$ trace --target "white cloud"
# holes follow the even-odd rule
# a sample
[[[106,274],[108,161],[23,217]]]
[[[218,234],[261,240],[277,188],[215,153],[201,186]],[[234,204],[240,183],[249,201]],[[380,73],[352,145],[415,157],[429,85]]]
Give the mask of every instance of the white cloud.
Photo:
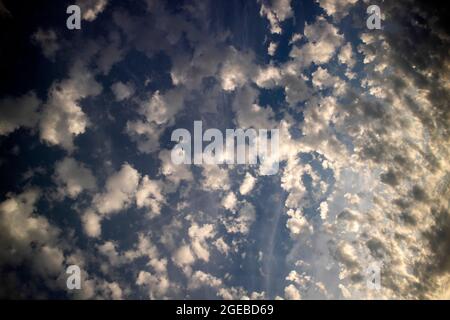
[[[44,217],[36,213],[35,207],[40,196],[40,191],[36,189],[29,189],[18,195],[10,194],[7,199],[0,203],[0,266],[16,267],[24,264],[28,265],[31,269],[45,280],[45,284],[52,286],[58,285],[53,280],[63,272],[64,268],[63,264],[64,260],[63,245],[59,238],[61,233],[60,229],[53,225]]]
[[[328,22],[322,17],[318,17],[313,24],[305,26],[304,34],[309,41],[301,47],[293,46],[290,55],[293,58],[304,68],[306,68],[313,62],[318,65],[324,64],[330,61],[337,49],[341,44],[343,40],[343,36],[338,33],[338,29]]]
[[[94,96],[99,94],[102,89],[101,85],[95,81],[94,76],[83,67],[76,65],[71,71],[68,79],[53,84],[49,91],[49,96],[47,102],[44,107],[40,122],[40,133],[41,139],[52,145],[59,145],[69,151],[73,151],[74,147],[74,138],[79,135],[84,133],[89,123],[88,119],[78,104],[80,100],[89,96]]]
[[[237,215],[233,215],[226,218],[222,221],[224,224],[227,232],[234,234],[236,233],[247,234],[249,233],[251,225],[252,225],[256,218],[256,211],[253,205],[246,201],[242,201]]]
[[[175,264],[176,265],[180,267],[188,266],[194,263],[196,259],[192,251],[188,245],[183,245],[175,252],[172,258],[172,259]]]
[[[220,252],[226,255],[227,255],[230,249],[230,248],[227,243],[226,243],[222,237],[221,237],[217,239],[213,243],[219,251]]]
[[[270,56],[274,56],[278,46],[278,44],[274,42],[270,42],[268,48],[268,53]]]
[[[202,183],[202,188],[208,191],[219,190],[229,190],[230,186],[229,176],[228,174],[228,170],[224,168],[221,168],[217,165],[208,165],[206,164],[201,167],[203,168],[202,173],[203,178]]]
[[[248,76],[251,71],[251,64],[252,56],[247,54],[244,52],[238,52],[234,47],[230,47],[227,52],[228,54],[220,70],[220,77],[222,89],[226,91],[232,91],[243,86],[247,81]]]
[[[105,215],[117,212],[127,208],[132,202],[135,196],[138,187],[140,175],[137,170],[128,164],[124,164],[118,172],[109,177],[106,183],[106,189],[105,193],[96,195],[94,198],[93,203],[97,211],[101,214]]]
[[[262,3],[260,11],[260,15],[265,17],[269,20],[271,32],[277,34],[281,34],[282,30],[280,24],[287,19],[292,17],[293,13],[292,9],[290,5],[291,1],[289,0],[273,0],[270,4]]]
[[[332,18],[338,21],[348,14],[350,9],[351,9],[351,6],[355,4],[358,0],[318,0],[320,4],[321,8],[322,6],[328,15],[334,17]]]
[[[237,203],[237,199],[234,193],[233,192],[229,192],[222,200],[221,205],[226,209],[232,211],[234,211]]]
[[[146,175],[142,179],[138,188],[136,192],[136,204],[138,208],[145,207],[149,209],[148,216],[151,218],[156,216],[160,214],[162,205],[166,203],[162,190],[161,182],[152,180]]]
[[[170,288],[171,284],[166,274],[153,274],[146,271],[140,271],[136,280],[136,284],[140,286],[144,286],[148,288],[148,294],[150,299],[163,299]]]
[[[45,57],[49,59],[54,59],[56,53],[60,48],[60,46],[57,40],[57,36],[54,30],[50,29],[48,30],[44,30],[39,28],[37,32],[35,32],[32,36],[32,40],[38,44],[41,48]]]
[[[200,227],[195,223],[193,223],[188,230],[188,234],[191,239],[191,246],[192,250],[198,259],[208,262],[209,260],[209,252],[208,248],[207,239],[213,238],[215,235],[214,226],[211,224],[206,224]]]
[[[92,210],[88,210],[83,214],[81,218],[83,225],[84,230],[86,234],[90,237],[99,237],[101,233],[101,217],[93,211]]]
[[[166,127],[173,124],[178,111],[183,107],[184,92],[183,89],[175,88],[162,94],[158,91],[154,92],[150,98],[141,102],[139,113],[143,116],[144,120],[128,121],[126,130],[132,140],[136,142],[139,150],[144,153],[150,153],[159,150],[159,138]]]
[[[124,84],[123,82],[119,81],[114,83],[111,87],[111,89],[115,95],[116,101],[121,101],[127,99],[133,95],[134,93],[134,88],[132,85],[128,84]]]
[[[218,288],[222,285],[222,280],[208,273],[199,270],[195,272],[194,272],[188,283],[188,287],[190,290],[194,290],[205,286],[207,287]]]
[[[350,68],[351,68],[355,65],[356,61],[354,57],[351,43],[349,42],[341,48],[339,53],[338,55],[338,59],[340,63],[345,64]]]
[[[83,164],[78,162],[74,159],[70,157],[67,157],[62,160],[56,163],[55,167],[55,171],[54,180],[58,187],[59,192],[61,196],[68,196],[71,198],[76,198],[79,194],[85,190],[94,190],[96,187],[96,180],[92,173],[90,169],[86,168]]]
[[[305,217],[301,214],[300,210],[297,210],[289,209],[287,213],[287,214],[290,218],[286,221],[286,226],[289,230],[291,234],[291,236],[296,236],[301,234],[305,231],[310,230],[308,231],[312,231],[312,225],[311,227]]]
[[[95,20],[100,13],[104,10],[108,2],[108,0],[77,0],[76,4],[80,6],[82,14],[82,18],[85,20],[90,21],[90,22]]]
[[[243,195],[245,195],[249,193],[254,187],[256,182],[256,178],[251,175],[251,174],[247,172],[245,176],[244,180],[241,185],[239,189],[239,192]]]
[[[298,289],[292,284],[291,284],[284,288],[284,290],[285,298],[289,300],[301,300],[301,295]]]
[[[32,128],[37,124],[39,117],[37,110],[41,102],[33,91],[32,91],[18,98],[7,97],[0,99],[0,135],[7,135],[21,127]]]

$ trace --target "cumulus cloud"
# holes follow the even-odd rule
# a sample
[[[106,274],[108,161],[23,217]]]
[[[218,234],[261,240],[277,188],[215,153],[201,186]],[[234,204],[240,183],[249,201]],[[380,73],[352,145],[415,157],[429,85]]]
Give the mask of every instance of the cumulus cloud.
[[[39,215],[36,211],[36,206],[41,194],[38,189],[29,189],[20,194],[10,194],[7,199],[0,203],[0,265],[2,269],[23,267],[41,279],[41,284],[50,288],[58,288],[59,286],[57,279],[64,270],[64,245],[60,238],[61,230],[57,227],[53,225],[43,216]],[[0,289],[0,295],[5,298],[9,298],[13,295],[25,297],[33,292],[18,292],[20,287],[13,288],[9,293],[5,286],[5,291]],[[18,285],[23,280],[18,279],[16,285]],[[3,276],[7,277],[8,272]]]
[[[59,192],[61,196],[68,196],[71,198],[76,198],[79,194],[85,190],[93,191],[96,187],[96,180],[91,171],[91,170],[85,167],[84,164],[78,162],[73,158],[67,157],[62,160],[56,163],[55,167],[55,171],[54,180],[58,187]]]
[[[30,92],[22,96],[16,98],[10,97],[5,97],[0,100],[0,135],[7,135],[12,132],[13,132],[21,127],[30,128],[34,128],[39,119],[38,108],[41,102],[33,91]]]
[[[32,39],[33,41],[40,46],[45,57],[49,59],[54,59],[56,53],[60,48],[60,44],[58,43],[58,39],[56,34],[54,30],[51,29],[47,30],[39,29],[33,34]]]
[[[138,208],[145,207],[149,209],[148,215],[150,218],[160,214],[162,205],[166,202],[162,189],[161,182],[151,180],[148,176],[144,176],[141,181],[139,186],[136,192],[136,204]]]
[[[245,195],[252,191],[252,190],[254,187],[256,182],[256,178],[254,178],[251,174],[247,172],[243,181],[239,189],[239,192],[243,195]]]
[[[173,124],[177,113],[183,107],[183,91],[180,89],[174,89],[162,94],[158,91],[154,92],[152,96],[147,100],[142,101],[140,104],[140,113],[143,119],[134,121],[128,121],[126,129],[132,140],[136,142],[139,150],[144,153],[150,153],[159,150],[159,138],[166,127]]]
[[[101,232],[101,217],[93,211],[89,210],[83,214],[81,218],[83,225],[84,230],[86,234],[90,237],[96,237],[100,236]]]
[[[323,17],[318,17],[314,23],[310,25],[306,25],[304,32],[305,36],[309,41],[301,47],[294,45],[290,53],[290,56],[298,61],[301,66],[305,68],[309,66],[312,62],[319,65],[329,62],[336,52],[337,49],[341,44],[343,40],[343,36],[338,33],[338,29],[332,24],[327,22]]]
[[[128,164],[123,164],[120,170],[109,177],[106,182],[105,191],[106,192],[96,195],[93,201],[94,206],[99,213],[103,215],[107,215],[113,213],[115,213],[127,208],[132,202],[136,195],[140,177],[138,171]],[[140,204],[144,204],[142,198],[140,198]]]
[[[59,82],[55,82],[51,87],[48,94],[48,99],[44,106],[40,121],[40,138],[51,145],[58,145],[69,151],[73,151],[75,147],[74,142],[75,137],[84,133],[89,124],[89,121],[79,104],[80,100],[89,96],[93,96],[97,95],[101,92],[102,88],[100,84],[96,82],[93,75],[83,67],[77,64],[71,69],[69,78]]]
[[[77,0],[76,4],[80,6],[82,14],[82,18],[85,20],[90,21],[94,21],[97,17],[105,8],[108,2],[108,0]]]
[[[111,86],[111,90],[112,90],[116,99],[116,101],[121,101],[127,99],[133,95],[134,94],[134,90],[133,86],[122,83],[124,82],[119,81],[115,83]]]
[[[318,0],[320,5],[325,11],[328,15],[339,21],[341,19],[345,16],[349,14],[349,12],[353,5],[355,5],[358,0]]]
[[[291,6],[291,0],[274,0],[272,1],[260,1],[261,3],[260,15],[265,17],[269,20],[271,33],[280,34],[282,33],[281,23],[287,19],[293,17],[293,12]]]

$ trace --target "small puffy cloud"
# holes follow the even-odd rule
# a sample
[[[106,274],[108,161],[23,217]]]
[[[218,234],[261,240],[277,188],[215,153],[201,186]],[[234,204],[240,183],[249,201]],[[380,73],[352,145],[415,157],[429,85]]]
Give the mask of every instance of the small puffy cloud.
[[[7,199],[0,203],[0,267],[15,267],[24,265],[31,269],[33,273],[37,274],[45,280],[45,284],[49,286],[54,286],[58,284],[53,281],[64,271],[64,260],[63,245],[59,238],[61,233],[59,229],[51,224],[46,218],[38,214],[35,207],[40,196],[40,191],[36,189],[29,189],[18,195],[9,194]]]
[[[108,2],[108,0],[77,0],[76,4],[80,6],[83,19],[89,21],[94,21],[97,17],[105,8]]]
[[[355,65],[356,61],[354,57],[354,56],[351,43],[347,43],[346,45],[342,46],[340,50],[338,55],[338,59],[340,63],[345,64],[350,68],[351,68]]]
[[[194,263],[196,259],[195,258],[194,254],[191,249],[188,245],[184,245],[175,251],[175,252],[172,258],[172,259],[175,264],[176,265],[180,267],[188,266]]]
[[[81,218],[83,225],[84,232],[90,237],[99,237],[101,233],[101,217],[93,211],[92,210],[88,210],[83,214]]]
[[[242,195],[246,195],[247,194],[252,190],[255,185],[256,181],[256,178],[251,175],[251,174],[247,172],[245,176],[244,180],[241,185],[239,189],[239,191]]]
[[[318,65],[324,64],[329,62],[335,53],[337,48],[340,46],[343,40],[343,36],[338,33],[338,29],[333,25],[327,22],[323,17],[319,17],[313,24],[305,26],[304,34],[309,41],[301,47],[294,45],[289,55],[296,60],[304,68],[306,68],[313,62]]]
[[[55,168],[54,180],[58,187],[59,192],[61,196],[68,196],[71,198],[76,198],[79,194],[85,190],[94,190],[96,187],[96,179],[92,174],[91,170],[87,168],[81,163],[70,157],[67,157],[62,160],[56,163]]]
[[[326,68],[319,67],[312,75],[312,82],[314,86],[320,89],[323,89],[333,87],[339,85],[340,80],[338,77],[330,75],[327,70]]]
[[[292,284],[291,284],[284,288],[284,290],[285,298],[289,300],[301,300],[301,295],[298,289]]]
[[[275,0],[271,1],[259,1],[262,2],[260,11],[260,15],[265,17],[269,20],[271,33],[281,34],[282,30],[280,24],[287,19],[293,17],[293,12],[291,6],[291,0]]]
[[[218,190],[228,190],[230,187],[230,183],[229,179],[228,170],[224,168],[221,168],[217,165],[203,165],[203,169],[202,174],[203,178],[202,182],[202,186],[205,190],[209,191]]]
[[[133,95],[134,93],[134,88],[132,85],[128,84],[124,84],[123,82],[119,81],[115,82],[111,87],[112,92],[113,91],[116,101],[121,101],[127,99]]]
[[[168,274],[153,274],[149,272],[145,271],[140,271],[136,280],[137,285],[146,287],[148,290],[148,295],[150,299],[163,299],[170,288],[171,284],[167,275]]]
[[[192,181],[193,177],[192,173],[189,168],[189,166],[184,164],[176,165],[172,162],[170,152],[169,150],[162,150],[159,155],[159,159],[161,160],[161,167],[160,172],[164,175],[166,179],[172,183],[174,188],[177,188],[182,180],[187,181]]]
[[[221,205],[226,209],[232,211],[234,211],[237,203],[237,199],[234,193],[233,192],[229,192],[222,200]]]
[[[32,128],[37,124],[39,117],[37,110],[41,102],[33,91],[32,91],[18,98],[6,97],[0,100],[0,135],[7,135],[21,127]]]
[[[124,255],[127,260],[132,261],[138,258],[143,257],[147,257],[149,261],[149,262],[158,257],[159,255],[157,247],[150,241],[149,237],[147,237],[143,234],[142,233],[138,235],[138,241],[135,245],[134,243],[134,248],[127,251],[126,251]]]
[[[165,92],[164,95],[158,91],[155,91],[150,98],[141,102],[139,112],[143,119],[132,121],[128,121],[126,130],[131,139],[136,142],[140,152],[149,153],[157,151],[160,147],[159,142],[159,138],[166,128],[174,123],[177,112],[183,107],[184,95],[184,90],[177,88]]]
[[[45,57],[49,59],[54,59],[56,53],[60,48],[60,46],[57,40],[57,36],[54,30],[50,29],[49,30],[37,29],[39,30],[32,35],[32,39],[36,44],[40,46]]]
[[[104,193],[96,195],[93,201],[95,207],[100,214],[106,215],[120,211],[128,207],[132,202],[135,196],[138,187],[140,175],[137,170],[128,164],[124,164],[118,172],[109,177],[106,183],[106,190]]]
[[[227,255],[230,249],[229,245],[226,243],[222,237],[221,237],[217,239],[213,243],[215,246],[219,251],[220,252],[226,255]]]
[[[40,135],[41,139],[52,145],[58,145],[69,151],[74,151],[74,138],[79,135],[84,133],[89,124],[89,120],[78,104],[80,100],[89,96],[94,96],[99,94],[102,89],[101,85],[95,81],[94,76],[83,67],[76,65],[70,72],[70,77],[60,82],[54,83],[49,90],[47,103],[44,106],[43,113],[40,120]]]
[[[195,271],[189,281],[188,286],[189,289],[194,290],[202,287],[206,287],[219,288],[222,284],[222,280],[208,273],[198,270],[199,271]]]
[[[274,56],[278,46],[278,44],[274,42],[270,42],[268,48],[268,53],[270,56]]]
[[[291,236],[295,236],[300,234],[304,232],[306,230],[312,230],[312,226],[310,226],[308,222],[299,210],[295,210],[292,209],[288,210],[287,214],[290,218],[288,219],[286,223],[286,227],[289,229]]]
[[[237,215],[233,215],[223,220],[227,232],[235,234],[237,233],[246,234],[250,231],[250,228],[256,218],[256,211],[254,205],[246,201],[239,203],[240,207]]]
[[[206,262],[209,261],[209,252],[208,248],[207,239],[213,238],[215,235],[214,226],[211,224],[206,224],[201,227],[194,222],[188,230],[188,234],[192,241],[191,246],[192,250],[197,257],[197,258]]]
[[[236,94],[232,105],[233,109],[236,113],[236,122],[240,128],[271,129],[276,127],[276,123],[274,119],[274,112],[270,106],[264,107],[259,106],[256,102],[258,93],[258,91],[247,85],[240,89]]]
[[[251,72],[251,62],[252,56],[247,54],[244,52],[238,52],[234,47],[230,47],[228,55],[221,68],[219,77],[220,77],[222,89],[226,91],[232,91],[243,86],[247,81],[248,77]]]
[[[334,19],[338,20],[338,21],[348,14],[351,7],[351,6],[355,4],[358,0],[318,0],[321,7],[324,8],[325,12]]]
[[[148,215],[150,218],[156,216],[160,214],[162,205],[166,202],[162,190],[162,185],[160,181],[151,180],[148,176],[144,176],[141,181],[139,186],[136,192],[136,204],[138,208],[145,207],[149,209]]]

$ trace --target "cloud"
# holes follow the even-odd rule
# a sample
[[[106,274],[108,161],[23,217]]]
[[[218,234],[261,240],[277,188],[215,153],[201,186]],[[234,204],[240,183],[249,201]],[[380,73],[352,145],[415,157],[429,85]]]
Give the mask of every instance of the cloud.
[[[286,227],[289,229],[291,236],[296,237],[294,236],[300,235],[304,232],[310,230],[308,231],[312,232],[312,228],[309,224],[308,222],[299,210],[295,210],[292,209],[288,210],[287,214],[290,218],[288,219],[286,223]]]
[[[237,203],[237,199],[234,193],[233,192],[229,192],[222,200],[221,205],[226,209],[232,211],[234,211],[235,208]]]
[[[125,84],[120,81],[114,83],[111,87],[111,89],[115,95],[116,101],[121,101],[127,99],[133,95],[134,94],[134,90],[133,86]]]
[[[276,52],[278,45],[278,44],[274,42],[270,42],[268,48],[268,53],[270,56],[274,56]]]
[[[0,99],[0,135],[7,135],[22,127],[33,129],[39,120],[38,108],[41,102],[33,91],[31,91],[26,94],[17,98],[7,97]]]
[[[244,180],[241,185],[239,189],[240,194],[245,195],[252,191],[252,190],[254,187],[256,182],[256,178],[254,178],[251,174],[247,172],[245,176]]]
[[[191,291],[192,290],[198,289],[202,287],[206,287],[219,288],[222,284],[222,280],[208,273],[199,270],[195,272],[194,273],[189,281],[188,287]]]
[[[38,29],[32,36],[32,40],[41,47],[43,53],[46,58],[53,60],[57,51],[59,50],[61,46],[58,42],[58,38],[54,30],[50,29],[48,30]]]
[[[233,214],[232,216],[225,217],[222,221],[228,233],[235,234],[248,234],[250,230],[251,225],[252,225],[256,218],[256,211],[254,205],[247,201],[243,201],[239,204],[239,208],[237,214]]]
[[[110,176],[106,182],[106,189],[104,193],[96,195],[93,200],[94,207],[100,214],[105,215],[115,213],[127,208],[134,200],[139,183],[140,175],[137,170],[127,163],[122,165],[121,169],[117,172]]]
[[[303,68],[307,68],[312,62],[318,65],[328,63],[336,52],[336,50],[341,44],[343,40],[343,36],[338,33],[338,29],[333,25],[329,23],[322,17],[318,17],[314,23],[310,25],[306,25],[304,31],[305,36],[309,41],[301,47],[294,45],[290,53],[290,57],[294,58]]]
[[[139,186],[136,192],[136,204],[138,208],[145,207],[149,209],[148,214],[149,218],[154,217],[160,214],[162,205],[166,203],[166,201],[162,191],[161,181],[155,181],[151,180],[148,176],[144,176],[141,181]]]
[[[60,240],[61,230],[57,227],[51,224],[47,219],[36,212],[36,206],[41,193],[38,189],[28,189],[20,194],[9,194],[6,200],[0,203],[0,266],[3,270],[7,270],[7,268],[22,268],[31,275],[36,275],[40,281],[40,285],[49,288],[60,288],[57,279],[64,270],[64,243]],[[10,288],[10,291],[0,290],[0,296],[7,298],[15,295],[26,297],[34,292],[28,291],[24,291],[20,292],[22,279],[17,278],[16,287]],[[2,274],[5,279],[13,275],[6,271]],[[32,280],[29,284],[31,289],[34,283]]]
[[[89,210],[85,212],[81,218],[83,225],[84,230],[86,234],[90,237],[99,237],[101,233],[101,217],[93,211]]]
[[[338,21],[340,20],[348,14],[351,8],[358,0],[318,0],[321,7],[324,8],[325,12],[334,19]]]
[[[108,0],[77,0],[76,4],[80,6],[82,14],[83,19],[91,22],[95,20],[100,13],[103,12],[108,2]]]
[[[298,289],[292,284],[291,284],[286,287],[285,287],[284,291],[286,299],[291,300],[301,300],[301,295]]]
[[[149,153],[157,151],[159,148],[159,137],[164,131],[166,127],[173,124],[177,113],[183,106],[183,93],[182,89],[172,89],[163,94],[158,91],[154,92],[150,98],[141,102],[139,111],[143,118],[142,120],[132,121],[128,121],[126,130],[132,140],[136,142],[139,150],[144,153]]]
[[[89,96],[93,96],[97,95],[101,92],[102,88],[100,84],[96,82],[93,75],[83,67],[77,64],[71,69],[69,78],[62,81],[53,83],[48,94],[48,100],[44,106],[40,121],[40,138],[51,145],[58,145],[69,151],[73,151],[75,147],[74,144],[74,138],[79,135],[84,133],[89,124],[89,120],[78,104],[80,100]]]
[[[96,187],[96,179],[92,174],[91,170],[87,168],[81,163],[77,162],[74,158],[67,157],[60,161],[55,164],[55,171],[54,180],[58,187],[59,192],[62,197],[67,196],[71,198],[75,198],[82,192],[86,190],[93,191]]]
[[[282,33],[282,29],[280,24],[287,19],[293,17],[293,12],[290,3],[292,2],[289,0],[274,0],[272,1],[260,1],[261,3],[260,15],[265,17],[269,20],[271,33],[280,34]]]
[[[202,174],[203,178],[202,182],[202,186],[205,190],[209,191],[222,190],[229,190],[230,186],[228,171],[227,169],[219,167],[218,165],[202,165],[203,169]]]
[[[196,259],[192,251],[188,245],[183,245],[175,252],[172,258],[172,259],[175,264],[176,265],[180,267],[188,266],[194,263]]]

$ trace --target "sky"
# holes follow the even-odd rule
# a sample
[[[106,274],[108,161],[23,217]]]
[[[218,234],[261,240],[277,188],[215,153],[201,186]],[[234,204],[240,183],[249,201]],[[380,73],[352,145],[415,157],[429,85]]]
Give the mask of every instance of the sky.
[[[1,1],[0,11],[0,298],[46,299],[450,299],[450,92],[450,43],[448,6],[412,1],[327,0],[169,1],[143,0]],[[173,164],[171,132],[182,127],[192,132],[194,121],[202,121],[203,129],[279,129],[279,171],[267,176],[261,164]],[[81,29],[69,30],[66,25],[68,5],[81,7]],[[68,289],[66,269],[73,264],[81,269],[81,289]],[[379,5],[382,29],[367,28],[368,6]],[[379,269],[379,286],[375,288],[367,283],[373,269]]]

